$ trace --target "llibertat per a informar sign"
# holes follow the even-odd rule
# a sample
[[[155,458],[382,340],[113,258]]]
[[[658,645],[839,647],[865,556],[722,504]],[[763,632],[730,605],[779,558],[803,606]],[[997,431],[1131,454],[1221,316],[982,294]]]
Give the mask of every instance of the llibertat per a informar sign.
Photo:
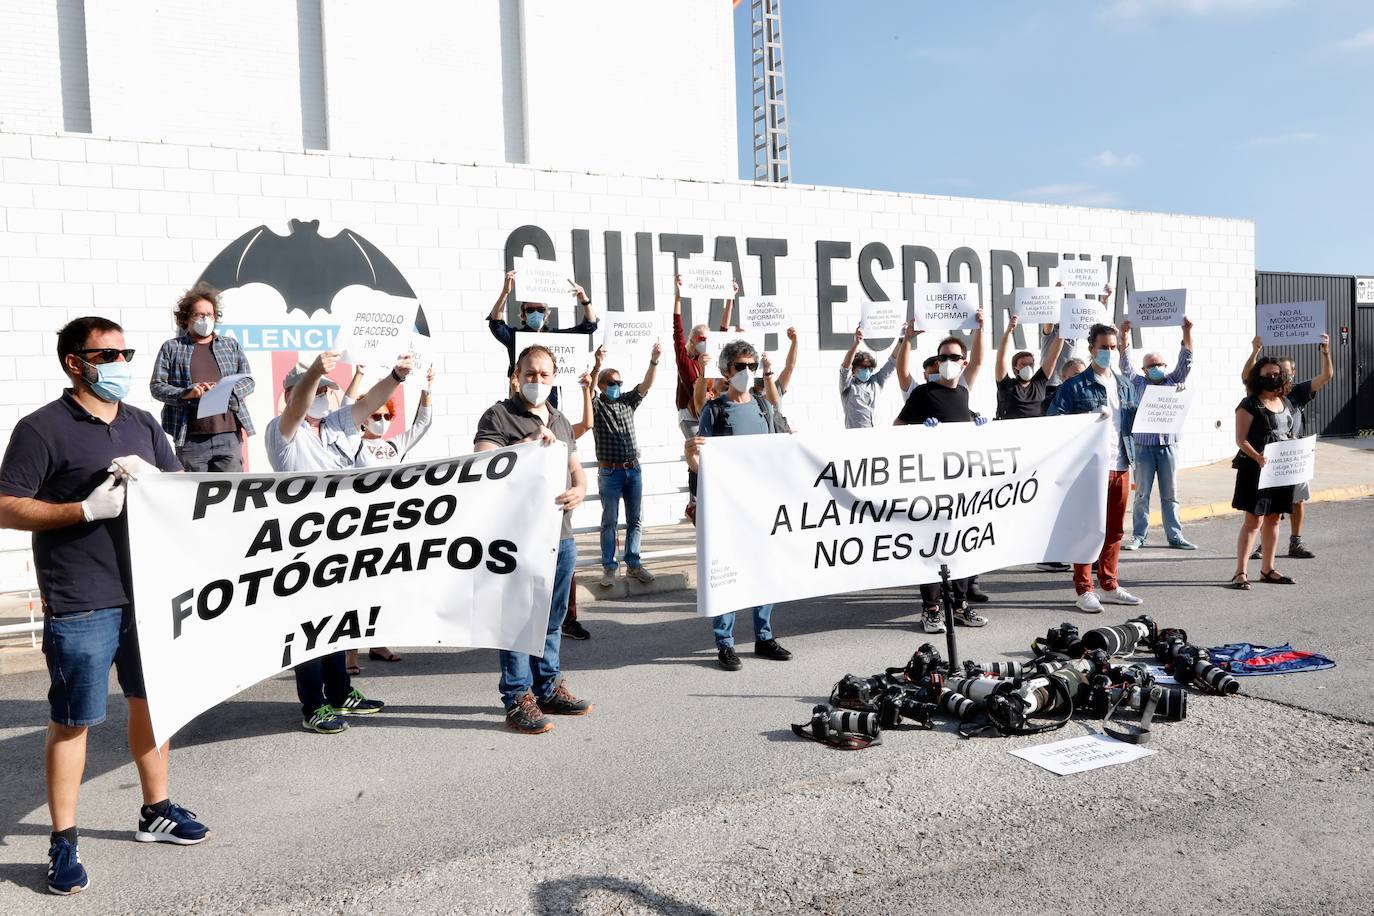
[[[279,474],[144,474],[128,486],[128,524],[138,635],[153,730],[160,743],[199,714],[248,687],[304,661],[344,649],[381,645],[493,647],[538,654],[543,650],[561,523],[556,497],[566,488],[567,447],[531,444],[468,456],[378,468]]]
[[[1094,414],[1001,421],[977,427],[970,423],[849,430],[840,435],[763,435],[711,438],[702,445],[697,508],[698,614],[709,617],[761,604],[869,589],[938,582],[942,563],[955,578],[1021,564],[1050,561],[1089,563],[1097,558],[1105,536],[1109,419]]]

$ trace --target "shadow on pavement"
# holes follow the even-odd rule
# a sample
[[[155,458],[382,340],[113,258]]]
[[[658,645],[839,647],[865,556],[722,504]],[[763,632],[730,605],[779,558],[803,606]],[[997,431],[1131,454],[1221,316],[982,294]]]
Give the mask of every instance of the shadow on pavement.
[[[534,912],[540,916],[563,916],[581,911],[580,903],[590,894],[611,895],[633,901],[637,908],[645,908],[655,913],[671,916],[717,916],[716,911],[703,908],[651,890],[640,883],[606,876],[580,876],[541,882],[531,893]]]

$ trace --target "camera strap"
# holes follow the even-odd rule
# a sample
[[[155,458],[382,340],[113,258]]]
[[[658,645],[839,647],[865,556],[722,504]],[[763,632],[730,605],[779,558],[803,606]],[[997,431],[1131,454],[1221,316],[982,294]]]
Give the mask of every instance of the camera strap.
[[[871,738],[866,735],[848,732],[839,734],[832,740],[819,738],[812,734],[810,723],[800,725],[792,723],[791,728],[796,736],[842,750],[860,750],[875,745],[881,744],[881,734]]]
[[[1111,706],[1103,720],[1102,727],[1104,733],[1114,739],[1133,744],[1146,744],[1149,739],[1152,720],[1163,691],[1158,687],[1150,687],[1145,702],[1141,710],[1140,721],[1138,725],[1130,723],[1118,723],[1118,727],[1112,727],[1111,720],[1128,695],[1129,691],[1122,691],[1116,703]]]
[[[1019,710],[1013,710],[1009,702],[1002,712],[997,712],[990,706],[985,709],[985,722],[978,725],[970,723],[960,725],[958,730],[961,737],[970,738],[984,736],[992,729],[1000,737],[1036,735],[1062,728],[1071,719],[1074,708],[1073,699],[1066,686],[1059,679],[1050,678],[1050,690],[1061,699],[1063,708],[1062,717],[1030,726],[1024,713],[1025,701],[1018,693],[1010,693],[1007,697],[1021,704]]]

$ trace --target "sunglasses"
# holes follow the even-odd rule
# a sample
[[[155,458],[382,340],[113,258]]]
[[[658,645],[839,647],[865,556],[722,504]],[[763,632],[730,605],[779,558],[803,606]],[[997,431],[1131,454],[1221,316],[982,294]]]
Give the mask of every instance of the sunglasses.
[[[955,362],[962,361],[964,357],[960,354],[945,353],[947,354],[941,354],[936,357],[936,362]]]
[[[757,368],[757,362],[734,362],[733,367],[734,371],[738,372],[747,370],[752,371]]]
[[[385,413],[375,413],[370,416],[370,420],[379,421],[390,421],[392,415]]]
[[[80,349],[72,352],[85,361],[83,354],[94,354],[100,358],[96,362],[105,363],[115,362],[121,355],[126,362],[132,361],[135,353],[135,349],[95,348],[93,349]]]
[[[545,313],[546,309],[544,306],[533,306],[531,307],[526,307],[525,310],[526,313]]]

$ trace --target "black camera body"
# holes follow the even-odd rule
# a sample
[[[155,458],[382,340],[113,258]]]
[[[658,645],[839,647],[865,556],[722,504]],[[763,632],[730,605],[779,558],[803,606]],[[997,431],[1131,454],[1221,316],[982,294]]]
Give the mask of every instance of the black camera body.
[[[893,685],[882,697],[878,713],[879,725],[883,728],[896,728],[906,721],[918,728],[925,729],[933,729],[933,716],[938,710],[938,705],[924,700],[925,690],[921,688],[909,688]]]
[[[1180,684],[1222,695],[1229,695],[1239,692],[1239,681],[1224,670],[1212,664],[1207,650],[1187,642],[1187,632],[1180,629],[1165,629],[1160,631],[1159,636],[1153,647],[1156,658],[1168,667],[1173,676]]]

